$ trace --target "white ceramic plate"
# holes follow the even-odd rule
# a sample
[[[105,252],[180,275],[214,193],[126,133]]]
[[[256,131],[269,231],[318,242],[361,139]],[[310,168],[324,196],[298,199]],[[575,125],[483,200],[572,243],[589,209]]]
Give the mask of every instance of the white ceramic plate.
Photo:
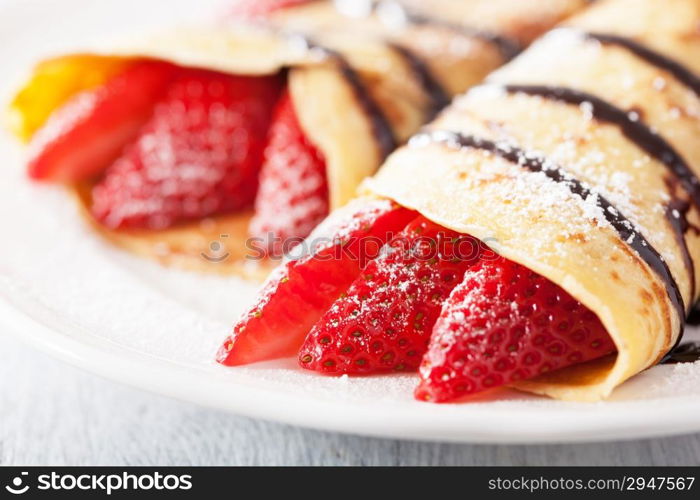
[[[255,287],[235,279],[206,277],[170,270],[127,256],[105,244],[85,228],[68,197],[57,188],[32,185],[23,178],[20,147],[6,135],[0,135],[0,199],[0,320],[2,329],[11,331],[34,345],[62,359],[106,377],[177,398],[241,414],[317,428],[389,437],[469,442],[518,443],[611,440],[700,431],[700,364],[656,367],[619,388],[609,402],[594,404],[563,403],[510,392],[501,392],[498,398],[467,404],[437,406],[415,402],[410,396],[416,379],[409,375],[353,379],[321,377],[299,371],[291,361],[236,369],[221,368],[212,361],[215,350],[244,304],[251,299]],[[42,0],[0,1],[0,57],[4,100],[10,87],[39,55],[49,54],[92,37],[162,23],[182,17],[202,16],[216,7],[217,1],[127,0]]]

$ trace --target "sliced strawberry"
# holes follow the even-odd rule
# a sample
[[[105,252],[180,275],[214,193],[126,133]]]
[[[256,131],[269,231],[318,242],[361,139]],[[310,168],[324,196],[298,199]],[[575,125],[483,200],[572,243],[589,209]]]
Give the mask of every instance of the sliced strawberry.
[[[69,99],[63,106],[53,113],[44,126],[38,130],[30,144],[28,166],[28,172],[31,178],[61,182],[73,182],[91,178],[106,168],[117,158],[124,146],[135,138],[139,130],[148,119],[158,98],[172,78],[175,68],[169,64],[151,61],[141,61],[130,65],[125,71],[98,88],[81,92]]]
[[[427,348],[433,325],[439,314],[443,303],[455,286],[460,283],[465,270],[480,258],[480,246],[478,240],[446,229],[419,216],[386,246],[381,256],[369,263],[343,296],[337,300],[309,334],[299,354],[301,367],[326,373],[363,374],[397,370],[415,370]]]
[[[310,0],[236,0],[229,11],[228,18],[233,20],[248,21],[252,20],[263,19],[272,13],[279,10],[297,6],[312,1]]]
[[[446,302],[435,326],[429,349],[420,368],[421,382],[416,392],[417,399],[436,402],[444,402],[499,386],[527,379],[572,365],[595,359],[615,351],[615,346],[597,316],[552,282],[520,265],[502,258],[483,260],[467,272],[462,282],[452,293]]]
[[[265,151],[265,162],[260,175],[260,186],[255,205],[255,216],[251,223],[250,234],[263,240],[263,247],[273,255],[279,255],[283,252],[284,242],[293,239],[299,240],[305,238],[328,215],[329,207],[325,161],[319,150],[308,140],[299,123],[290,97],[287,92],[280,101],[270,133],[270,139]]]
[[[255,303],[236,324],[232,335],[220,349],[217,357],[219,362],[228,365],[238,365],[296,355],[308,331],[340,294],[344,292],[357,276],[368,260],[375,257],[385,243],[415,217],[415,213],[397,206],[384,199],[363,204],[359,210],[352,207],[333,216],[306,241],[314,246],[307,255],[281,265],[266,282]]]
[[[265,140],[280,85],[279,77],[242,77],[201,70],[182,70],[154,111],[135,143],[107,170],[103,179],[93,190],[93,215],[109,228],[135,227],[153,229],[166,228],[179,221],[204,217],[238,210],[253,203]]]

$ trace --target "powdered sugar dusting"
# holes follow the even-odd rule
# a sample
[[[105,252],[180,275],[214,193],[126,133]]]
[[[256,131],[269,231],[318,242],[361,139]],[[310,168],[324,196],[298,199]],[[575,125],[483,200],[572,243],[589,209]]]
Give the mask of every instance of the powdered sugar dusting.
[[[563,228],[566,234],[587,234],[595,227],[611,227],[600,203],[596,188],[585,183],[579,183],[588,194],[581,196],[572,191],[572,185],[576,180],[555,163],[536,151],[520,151],[508,140],[495,141],[495,146],[501,151],[518,153],[519,168],[514,169],[510,166],[493,162],[488,169],[469,169],[470,174],[454,186],[454,196],[469,196],[469,191],[506,175],[511,181],[503,186],[497,196],[509,205],[515,202],[520,209],[527,211],[527,217],[537,219],[541,213],[547,213],[548,217],[555,218],[559,227]],[[448,132],[444,133],[437,131],[428,136],[420,135],[411,140],[410,147],[421,148],[435,141],[443,142],[453,149],[460,149],[464,147]],[[530,172],[520,167],[531,161],[541,162],[542,172]],[[583,217],[572,216],[570,208],[576,205]],[[561,177],[561,182],[555,182],[547,173],[552,172]],[[488,157],[494,157],[494,153],[481,149],[479,153]],[[542,242],[548,245],[552,242]],[[506,210],[511,210],[507,205]],[[493,207],[497,210],[501,207]]]
[[[659,250],[668,263],[680,263],[675,251],[675,241],[669,241],[673,236],[659,227],[665,227],[665,214],[669,196],[665,189],[650,190],[646,187],[651,183],[662,183],[668,172],[666,167],[659,164],[652,169],[652,159],[631,141],[617,141],[620,131],[617,126],[594,120],[593,103],[584,101],[579,107],[579,115],[573,115],[574,106],[536,95],[524,95],[514,92],[506,95],[503,86],[492,84],[475,89],[457,101],[454,117],[443,117],[448,127],[461,125],[468,130],[479,125],[486,130],[477,130],[484,136],[503,141],[513,141],[525,149],[544,156],[582,181],[596,196],[604,198],[614,205],[606,210],[614,216],[624,216],[629,222],[626,229],[638,231]],[[582,208],[589,220],[597,214],[596,197],[586,197]],[[630,110],[630,120],[639,119],[639,113]],[[539,123],[548,123],[547,129],[535,126]],[[631,244],[635,238],[632,234],[627,240]],[[508,99],[508,105],[503,107],[503,99]],[[620,169],[617,165],[624,165],[626,169]],[[467,122],[466,117],[470,118],[474,123]]]
[[[690,365],[683,374],[670,367],[658,367],[644,375],[644,384],[625,384],[611,403],[595,405],[558,402],[510,391],[502,391],[469,404],[434,406],[412,402],[412,391],[418,379],[412,374],[364,378],[348,377],[324,377],[299,370],[292,359],[239,368],[222,368],[213,363],[214,354],[240,312],[252,300],[257,286],[234,279],[198,275],[163,269],[154,264],[136,259],[110,247],[84,226],[70,201],[62,190],[28,185],[19,168],[5,171],[0,186],[0,207],[14,217],[3,219],[4,234],[12,235],[0,249],[0,294],[28,307],[39,317],[42,308],[48,310],[58,332],[70,331],[80,343],[106,342],[152,356],[153,361],[166,360],[177,364],[158,375],[163,378],[179,373],[198,378],[197,394],[206,393],[210,387],[229,387],[219,393],[216,400],[223,406],[243,388],[253,388],[301,405],[322,402],[372,412],[394,411],[401,415],[425,414],[427,422],[437,418],[463,418],[476,412],[487,412],[491,416],[543,411],[549,415],[575,411],[579,418],[636,406],[649,393],[650,379],[665,389],[654,398],[683,398],[685,393],[674,386],[680,376],[693,380],[700,376],[700,365]],[[15,153],[6,155],[10,164],[19,165],[18,150],[0,139],[0,149]]]
[[[278,418],[298,423],[325,421],[324,426],[341,426],[340,413],[358,425],[344,425],[345,430],[460,440],[519,440],[614,439],[628,434],[608,430],[610,422],[624,420],[625,429],[635,424],[641,430],[640,421],[623,418],[655,412],[663,403],[665,431],[671,431],[666,419],[684,414],[676,403],[698,401],[700,369],[697,364],[680,367],[655,367],[618,390],[610,402],[595,404],[573,404],[504,391],[468,404],[436,406],[411,402],[411,392],[417,382],[413,375],[364,378],[331,378],[301,373],[291,361],[234,369],[221,369],[210,362],[207,344],[217,347],[240,309],[252,299],[255,287],[233,279],[200,276],[161,269],[150,263],[133,259],[107,245],[83,227],[65,193],[51,188],[30,188],[23,177],[17,150],[0,134],[0,147],[5,163],[0,184],[0,202],[4,239],[0,251],[0,296],[10,295],[37,316],[36,304],[40,303],[52,311],[58,337],[69,327],[73,338],[85,345],[103,340],[153,355],[153,361],[179,359],[177,367],[161,371],[157,377],[176,385],[176,371],[184,374],[179,380],[194,379],[199,386],[188,395],[184,389],[179,395],[196,402],[214,386],[221,389],[216,398],[217,406]],[[175,11],[193,12],[193,2],[180,0],[173,2],[140,2],[138,18],[128,19],[130,11],[122,2],[107,2],[56,24],[54,15],[45,16],[24,28],[23,45],[7,47],[6,57],[27,59],[26,54],[57,50],[57,40],[40,30],[50,30],[56,37],[87,32],[97,36],[123,23],[163,23],[163,16],[172,17]],[[245,411],[240,404],[240,389],[251,388],[262,394],[259,406],[252,404]],[[514,438],[513,426],[526,427],[531,429]],[[148,306],[128,309],[143,299],[148,300]],[[308,421],[301,416],[302,408],[308,408]],[[211,10],[196,4],[200,14]],[[127,355],[123,367],[132,366]],[[311,414],[315,410],[320,417],[314,420]],[[23,59],[22,69],[31,63]],[[570,431],[561,433],[562,424]],[[17,332],[26,337],[31,332]],[[687,412],[692,419],[697,412]],[[191,320],[179,323],[184,316]]]

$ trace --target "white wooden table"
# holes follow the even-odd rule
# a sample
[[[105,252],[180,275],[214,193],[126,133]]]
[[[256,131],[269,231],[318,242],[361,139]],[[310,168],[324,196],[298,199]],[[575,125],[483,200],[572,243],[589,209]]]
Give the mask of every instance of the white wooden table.
[[[0,333],[0,465],[396,465],[700,465],[700,435],[621,443],[543,446],[477,446],[393,441],[319,432],[242,418],[159,397],[106,381],[63,364],[25,346],[16,339]]]

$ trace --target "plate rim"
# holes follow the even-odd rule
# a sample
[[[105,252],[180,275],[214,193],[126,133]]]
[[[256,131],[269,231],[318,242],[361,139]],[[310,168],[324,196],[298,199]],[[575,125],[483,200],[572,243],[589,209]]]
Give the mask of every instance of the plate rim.
[[[439,423],[442,427],[429,426],[418,416],[404,416],[403,421],[388,423],[385,415],[380,417],[363,407],[307,398],[299,400],[298,396],[260,387],[240,386],[233,391],[226,377],[212,377],[212,373],[142,352],[89,333],[68,334],[58,328],[51,328],[44,319],[28,313],[28,305],[9,298],[6,285],[0,287],[0,323],[5,332],[54,358],[106,379],[155,394],[241,416],[323,431],[393,439],[471,444],[553,444],[621,441],[688,434],[700,431],[700,419],[691,418],[700,411],[700,402],[691,398],[675,398],[675,411],[669,411],[668,405],[652,405],[640,400],[613,414],[578,416],[574,425],[565,422],[568,411],[557,411],[551,414],[553,418],[534,432],[518,428],[518,418],[513,422],[481,403],[478,414],[491,414],[485,424],[475,433],[478,415],[466,419],[460,430],[455,424],[455,419],[448,411]],[[540,408],[529,408],[522,411],[532,418],[548,410]],[[226,398],[212,397],[218,390],[226,390]],[[199,383],[207,381],[211,388],[203,392]],[[46,316],[57,312],[44,307]],[[511,428],[499,428],[499,424],[511,424]],[[632,406],[644,406],[643,413]]]
[[[671,404],[658,404],[658,400],[636,401],[612,413],[600,402],[596,408],[604,408],[598,416],[594,410],[574,419],[575,409],[523,407],[522,414],[514,417],[485,403],[476,404],[471,411],[455,410],[454,406],[441,407],[444,411],[421,411],[420,406],[411,405],[416,414],[399,413],[409,405],[397,404],[397,408],[386,407],[382,413],[368,404],[340,403],[336,400],[298,396],[262,383],[231,387],[231,377],[219,376],[201,367],[166,359],[113,342],[89,331],[80,325],[71,325],[55,308],[12,291],[16,284],[0,267],[0,334],[11,335],[54,358],[104,378],[142,390],[221,411],[253,418],[324,431],[376,437],[424,441],[481,444],[540,444],[620,441],[700,432],[700,398],[674,397]],[[6,13],[12,9],[57,7],[58,1],[48,5],[36,1],[24,3],[17,0],[0,0],[0,11]],[[525,421],[537,424],[525,430]],[[203,383],[212,386],[202,391]],[[86,0],[72,0],[76,5]],[[57,319],[52,328],[51,316]]]

